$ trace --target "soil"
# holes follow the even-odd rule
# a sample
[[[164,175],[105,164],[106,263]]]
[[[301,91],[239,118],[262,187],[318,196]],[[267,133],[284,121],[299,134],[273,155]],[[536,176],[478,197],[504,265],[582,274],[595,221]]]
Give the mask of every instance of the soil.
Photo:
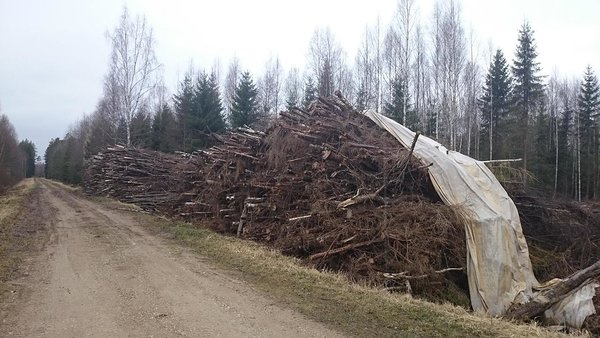
[[[27,254],[20,268],[20,276],[10,283],[13,289],[0,308],[0,336],[7,337],[198,337],[202,336],[221,337],[278,337],[289,336],[332,337],[340,334],[310,320],[252,289],[232,274],[218,269],[187,249],[173,244],[166,239],[149,234],[126,212],[112,209],[83,197],[49,181],[37,180],[40,187],[33,192],[30,208],[20,221],[35,224],[38,229],[46,229],[34,251]]]

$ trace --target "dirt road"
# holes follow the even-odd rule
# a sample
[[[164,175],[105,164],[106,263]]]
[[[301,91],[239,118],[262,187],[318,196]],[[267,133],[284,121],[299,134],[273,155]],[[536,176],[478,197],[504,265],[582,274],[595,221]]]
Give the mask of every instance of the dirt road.
[[[48,243],[42,251],[25,261],[23,277],[13,282],[15,290],[2,309],[0,337],[216,337],[280,337],[293,336],[330,337],[339,335],[291,310],[286,309],[227,274],[212,267],[200,257],[165,240],[146,233],[136,221],[125,213],[82,198],[57,185],[39,180],[40,187],[33,199],[36,205],[25,218],[45,223],[50,229]]]

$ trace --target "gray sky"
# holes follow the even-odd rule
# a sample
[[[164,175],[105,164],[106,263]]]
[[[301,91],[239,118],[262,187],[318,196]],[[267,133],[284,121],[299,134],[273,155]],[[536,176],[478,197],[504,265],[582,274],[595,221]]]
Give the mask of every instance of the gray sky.
[[[231,57],[236,55],[244,68],[258,75],[269,57],[278,55],[285,69],[304,66],[309,41],[316,27],[330,26],[352,63],[366,24],[374,24],[379,16],[383,27],[387,27],[396,6],[396,0],[345,1],[331,0],[278,1],[274,0],[169,0],[93,0],[0,0],[0,111],[7,115],[16,128],[19,137],[32,139],[38,147],[38,153],[43,153],[50,138],[63,136],[69,126],[76,122],[82,114],[92,112],[101,94],[103,76],[107,68],[109,47],[104,34],[116,25],[123,6],[127,4],[132,14],[145,14],[155,33],[159,61],[164,65],[165,81],[171,92],[175,90],[178,80],[193,61],[194,67],[211,68],[217,58],[224,72]],[[489,46],[503,49],[508,60],[513,58],[519,27],[526,18],[533,27],[543,73],[547,75],[557,71],[570,77],[580,77],[588,63],[600,72],[600,0],[462,0],[463,22],[467,31],[472,28],[480,48],[482,60],[488,60]],[[434,0],[416,0],[422,24],[429,24]]]

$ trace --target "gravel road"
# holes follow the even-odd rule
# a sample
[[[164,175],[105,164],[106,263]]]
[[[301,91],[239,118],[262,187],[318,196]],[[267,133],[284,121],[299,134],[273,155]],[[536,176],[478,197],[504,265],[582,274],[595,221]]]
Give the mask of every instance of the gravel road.
[[[213,267],[199,256],[162,238],[149,234],[126,212],[113,209],[81,197],[58,185],[39,179],[36,184],[40,185],[29,202],[31,208],[22,221],[40,222],[48,231],[43,248],[40,252],[28,254],[22,266],[21,277],[11,283],[15,289],[1,307],[0,337],[308,337],[333,337],[339,334],[288,309],[256,291],[227,272]]]

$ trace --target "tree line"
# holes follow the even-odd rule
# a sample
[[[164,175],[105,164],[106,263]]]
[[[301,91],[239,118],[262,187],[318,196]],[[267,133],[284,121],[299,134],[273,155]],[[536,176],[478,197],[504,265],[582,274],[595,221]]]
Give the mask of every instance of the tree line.
[[[36,160],[36,152],[35,145],[30,141],[26,139],[19,142],[14,128],[6,115],[0,113],[0,194],[3,193],[10,187],[25,177],[31,177],[35,174]]]
[[[62,140],[56,138],[46,152],[47,175],[74,183],[80,182],[84,158],[108,145],[118,143],[168,152],[189,151],[208,146],[213,142],[212,134],[245,125],[262,129],[283,109],[293,107],[304,109],[318,96],[329,96],[337,88],[359,109],[374,109],[413,129],[438,140],[449,148],[482,160],[520,159],[515,166],[530,174],[528,184],[545,188],[557,194],[582,199],[596,198],[600,190],[600,134],[596,120],[600,105],[598,82],[593,70],[588,66],[580,80],[565,79],[556,74],[545,75],[539,63],[534,29],[526,22],[515,30],[516,43],[512,59],[502,50],[494,50],[487,61],[483,61],[473,33],[464,28],[460,0],[437,1],[428,22],[421,22],[414,0],[399,0],[396,13],[392,21],[383,26],[380,21],[366,28],[354,60],[350,59],[329,28],[316,28],[308,48],[306,69],[292,68],[285,70],[276,56],[267,61],[263,73],[256,77],[243,70],[239,59],[234,58],[223,73],[220,68],[188,70],[173,96],[168,94],[160,78],[161,66],[155,58],[153,32],[144,17],[132,18],[125,8],[119,26],[109,34],[113,51],[102,95],[94,112],[75,125]],[[131,64],[144,65],[130,72]]]

